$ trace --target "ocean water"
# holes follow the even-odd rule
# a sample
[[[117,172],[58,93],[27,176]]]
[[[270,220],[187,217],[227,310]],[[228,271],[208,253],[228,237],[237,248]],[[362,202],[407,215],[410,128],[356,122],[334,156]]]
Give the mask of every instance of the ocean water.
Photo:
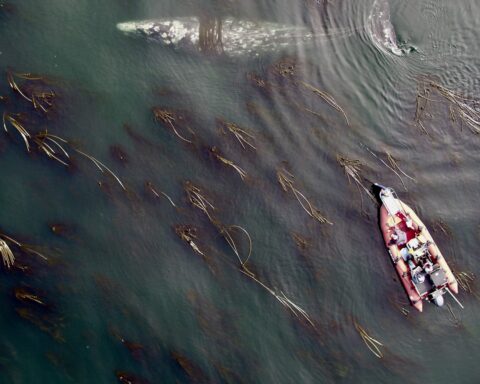
[[[20,0],[0,3],[0,89],[2,113],[23,113],[22,121],[32,133],[44,130],[68,140],[71,146],[99,159],[121,179],[127,190],[72,148],[69,169],[33,149],[29,154],[13,127],[0,135],[0,161],[2,169],[0,231],[22,242],[37,245],[48,260],[14,247],[18,268],[1,268],[0,289],[0,383],[338,383],[475,383],[479,376],[480,335],[478,298],[461,290],[462,310],[448,297],[450,308],[425,305],[423,314],[406,305],[408,317],[397,308],[407,299],[385,249],[378,226],[377,206],[346,176],[337,155],[360,161],[362,183],[380,182],[394,187],[426,223],[453,269],[479,274],[476,242],[479,235],[479,138],[468,127],[450,119],[448,103],[433,92],[422,121],[427,134],[415,122],[417,88],[423,76],[429,76],[443,86],[472,98],[479,95],[479,3],[475,1],[389,0],[390,20],[378,20],[378,0],[153,1],[109,0],[101,1]],[[115,25],[126,21],[189,16],[218,16],[304,27],[316,36],[308,44],[298,39],[277,49],[234,58],[166,47],[150,40],[121,33]],[[216,209],[214,215],[224,225],[245,227],[252,239],[252,253],[247,266],[278,295],[283,293],[307,312],[314,326],[291,313],[270,293],[241,272],[236,255],[203,213],[189,204],[183,187],[186,179],[201,187]],[[40,74],[57,95],[54,109],[45,116],[8,87],[7,72]],[[291,192],[283,192],[275,172],[285,166],[295,177],[294,186],[334,224],[322,224],[310,218]],[[155,105],[182,112],[190,129],[181,124],[180,133],[194,144],[184,142],[166,125],[154,121],[152,109]],[[242,148],[232,135],[220,133],[218,119],[236,123],[253,134],[256,150]],[[206,256],[201,257],[175,234],[175,225],[191,225],[197,227],[197,242]],[[354,327],[357,322],[384,346],[381,360],[371,353]],[[399,45],[412,49],[396,56],[385,43],[383,31],[371,25],[393,26]],[[363,147],[386,161],[389,152],[415,181],[403,177],[405,189],[398,177]],[[208,151],[213,145],[248,174],[244,182],[233,168],[221,163]],[[249,247],[241,231],[230,226],[243,258]],[[313,92],[312,87],[331,95],[349,119]],[[305,250],[294,243],[293,232],[308,240]],[[43,304],[22,298],[23,291],[33,292]],[[171,197],[155,197],[146,182]],[[18,79],[20,85],[39,82]],[[279,62],[287,72],[278,73]],[[263,79],[260,87],[252,78]]]

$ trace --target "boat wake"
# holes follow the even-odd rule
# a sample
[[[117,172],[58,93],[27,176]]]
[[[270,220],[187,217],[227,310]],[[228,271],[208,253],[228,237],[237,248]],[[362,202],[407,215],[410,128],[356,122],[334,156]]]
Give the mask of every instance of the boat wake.
[[[372,40],[377,47],[382,51],[390,52],[398,56],[403,56],[416,50],[415,47],[398,42],[396,34],[390,18],[390,9],[388,0],[375,0],[370,14],[368,18],[367,29]]]

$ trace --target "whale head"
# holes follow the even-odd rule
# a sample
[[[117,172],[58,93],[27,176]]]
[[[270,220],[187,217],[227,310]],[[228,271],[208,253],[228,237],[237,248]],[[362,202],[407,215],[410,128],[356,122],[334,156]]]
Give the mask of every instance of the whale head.
[[[199,35],[199,23],[198,19],[194,17],[188,18],[166,19],[145,20],[141,21],[122,22],[117,24],[117,29],[127,34],[143,36],[161,43],[168,46],[194,45],[198,43]]]

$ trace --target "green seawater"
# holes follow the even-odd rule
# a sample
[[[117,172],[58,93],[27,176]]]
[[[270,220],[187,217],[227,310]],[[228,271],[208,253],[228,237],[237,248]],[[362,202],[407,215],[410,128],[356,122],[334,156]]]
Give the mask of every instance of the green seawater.
[[[399,57],[375,44],[368,22],[374,1],[241,0],[136,0],[13,0],[0,7],[0,94],[9,98],[0,104],[1,113],[24,112],[31,130],[47,129],[103,162],[126,184],[127,192],[86,158],[73,152],[70,170],[36,152],[27,153],[20,137],[11,129],[0,134],[0,230],[26,243],[40,246],[48,261],[16,251],[18,264],[30,266],[28,271],[0,269],[0,383],[116,383],[120,371],[150,383],[476,383],[480,375],[480,311],[476,297],[460,291],[463,311],[447,296],[451,309],[425,305],[423,314],[411,310],[406,318],[394,304],[407,300],[387,254],[379,231],[376,205],[347,178],[336,155],[361,160],[365,186],[374,181],[393,186],[426,223],[453,269],[480,274],[477,251],[479,231],[479,137],[449,119],[448,105],[435,95],[425,120],[428,136],[414,124],[417,85],[420,75],[434,76],[442,85],[472,97],[479,94],[479,38],[480,3],[473,0],[390,0],[391,21],[399,41],[416,48],[414,52]],[[298,42],[274,52],[233,59],[168,48],[154,42],[125,35],[115,28],[120,21],[218,14],[251,20],[297,25],[321,32],[310,45]],[[237,257],[202,213],[189,205],[182,187],[185,179],[202,186],[215,206],[215,216],[223,223],[245,227],[252,237],[251,270],[280,295],[281,291],[308,313],[316,327],[309,326],[286,310],[276,298],[240,272]],[[43,74],[57,93],[56,111],[44,118],[9,88],[6,75],[8,70]],[[348,116],[348,125],[341,114],[307,89],[275,77],[271,68],[285,58],[296,62],[301,80],[332,95]],[[153,105],[185,111],[195,134],[195,146],[181,141],[171,130],[153,120]],[[295,178],[295,185],[334,225],[321,224],[310,218],[291,194],[282,191],[275,172],[285,161]],[[248,128],[255,136],[256,151],[244,150],[234,138],[219,133],[217,117]],[[175,224],[197,226],[198,241],[207,256],[203,259],[175,235]],[[360,146],[361,142],[384,159],[389,151],[415,182],[404,177],[406,192],[397,176]],[[384,345],[382,360],[368,350],[354,327],[355,320]],[[215,145],[249,175],[244,183],[235,171],[217,162],[207,151]],[[19,301],[13,292],[23,287],[37,293],[48,306]],[[249,80],[251,72],[278,86],[260,90]],[[165,197],[155,198],[144,185],[148,181],[173,199],[174,208]],[[310,241],[309,248],[300,251],[291,236],[294,231]],[[244,255],[247,248],[239,230],[234,234]],[[117,146],[127,154],[127,161],[121,161],[114,155]],[[64,237],[52,232],[51,225],[66,227]],[[35,314],[35,319],[25,319],[25,308]],[[440,221],[449,233],[439,230]]]

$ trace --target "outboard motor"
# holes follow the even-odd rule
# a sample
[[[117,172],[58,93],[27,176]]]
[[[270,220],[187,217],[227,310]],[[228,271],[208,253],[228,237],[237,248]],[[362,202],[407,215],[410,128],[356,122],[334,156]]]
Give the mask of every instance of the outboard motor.
[[[438,295],[437,297],[433,299],[433,301],[438,307],[442,307],[444,304],[444,300],[443,295]]]

